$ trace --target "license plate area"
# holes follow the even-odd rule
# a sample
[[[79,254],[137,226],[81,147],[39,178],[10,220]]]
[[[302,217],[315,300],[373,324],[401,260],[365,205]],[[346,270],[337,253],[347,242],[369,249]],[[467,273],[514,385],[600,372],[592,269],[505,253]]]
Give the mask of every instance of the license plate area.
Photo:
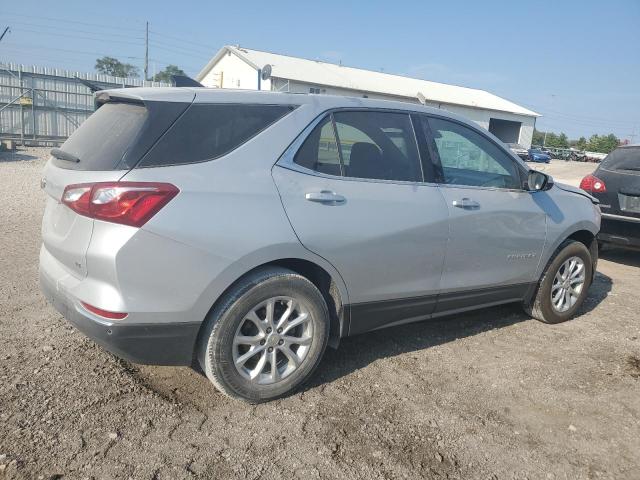
[[[623,211],[635,213],[640,213],[640,196],[634,196],[622,194],[618,194],[620,209]]]

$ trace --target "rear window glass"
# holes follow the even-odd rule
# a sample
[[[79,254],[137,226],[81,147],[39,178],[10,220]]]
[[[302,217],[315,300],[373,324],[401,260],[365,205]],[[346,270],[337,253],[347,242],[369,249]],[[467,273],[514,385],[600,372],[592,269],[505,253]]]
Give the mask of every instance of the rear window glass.
[[[144,105],[124,103],[107,103],[94,112],[64,143],[60,149],[81,159],[78,164],[62,160],[54,159],[55,164],[63,168],[73,168],[85,170],[112,170],[116,167],[141,131],[147,118],[148,112]]]
[[[140,166],[157,166],[193,163],[212,159],[225,155],[257,134],[291,111],[294,107],[281,105],[193,104],[177,121],[142,160]]]
[[[601,163],[602,168],[610,170],[619,170],[640,171],[640,147],[627,147],[615,149]]]

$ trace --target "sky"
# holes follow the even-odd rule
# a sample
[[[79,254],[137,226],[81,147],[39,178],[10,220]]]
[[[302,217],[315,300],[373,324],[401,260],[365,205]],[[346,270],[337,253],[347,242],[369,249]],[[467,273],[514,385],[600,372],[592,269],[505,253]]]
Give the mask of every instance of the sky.
[[[0,43],[0,62],[13,62],[93,72],[96,58],[108,55],[143,68],[145,23],[150,22],[150,74],[174,63],[194,77],[220,47],[227,44],[326,61],[469,87],[484,89],[542,114],[536,125],[538,129],[565,133],[571,138],[610,133],[640,143],[640,0],[528,1],[507,0],[459,1],[332,1],[312,2],[279,0],[268,2],[243,2],[142,0],[92,2],[72,0],[39,1],[29,0],[0,0],[0,34],[7,25],[11,29]]]

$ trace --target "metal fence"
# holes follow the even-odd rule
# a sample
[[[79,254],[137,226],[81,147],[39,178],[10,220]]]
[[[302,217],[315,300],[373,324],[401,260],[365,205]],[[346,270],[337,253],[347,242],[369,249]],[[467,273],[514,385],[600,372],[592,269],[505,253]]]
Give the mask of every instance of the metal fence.
[[[132,78],[121,78],[98,74],[72,72],[60,69],[12,64],[0,64],[0,139],[13,139],[24,145],[57,145],[64,141],[94,110],[94,96],[88,87],[79,82],[76,77],[87,80],[105,89],[109,88],[151,86],[169,86],[168,84]]]

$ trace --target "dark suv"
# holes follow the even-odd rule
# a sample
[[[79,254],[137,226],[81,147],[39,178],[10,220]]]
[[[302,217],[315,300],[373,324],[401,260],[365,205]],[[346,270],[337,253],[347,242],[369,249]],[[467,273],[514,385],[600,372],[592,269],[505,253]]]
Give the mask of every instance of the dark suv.
[[[626,247],[640,248],[640,144],[619,147],[609,154],[598,167],[593,174],[586,176],[581,182],[580,187],[600,200],[600,207],[602,211],[602,222],[598,240],[601,244],[606,243]]]

